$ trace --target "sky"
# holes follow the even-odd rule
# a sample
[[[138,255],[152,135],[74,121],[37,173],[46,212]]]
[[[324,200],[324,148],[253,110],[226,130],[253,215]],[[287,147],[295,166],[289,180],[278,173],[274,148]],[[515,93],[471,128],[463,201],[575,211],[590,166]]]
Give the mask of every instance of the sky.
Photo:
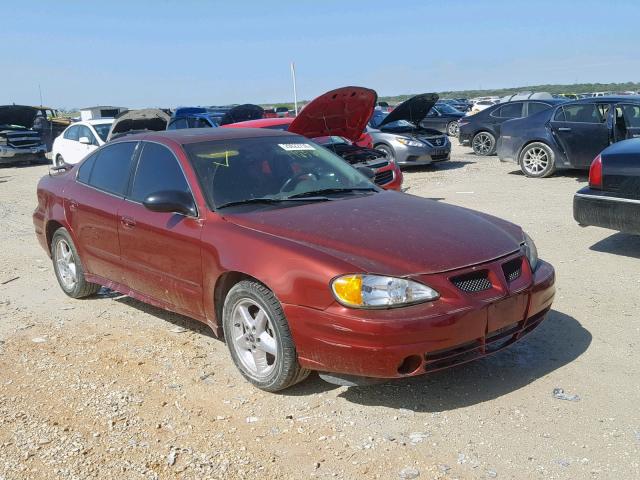
[[[298,99],[310,99],[326,91],[348,84],[374,88],[380,96],[450,90],[512,87],[550,83],[617,82],[640,81],[639,29],[640,4],[639,0],[597,1],[441,0],[363,1],[257,0],[215,1],[114,0],[95,2],[37,0],[12,4],[10,22],[3,21],[0,31],[0,104],[39,104],[39,85],[44,104],[62,109],[104,104],[131,107],[287,102],[293,101],[290,62],[296,62]]]

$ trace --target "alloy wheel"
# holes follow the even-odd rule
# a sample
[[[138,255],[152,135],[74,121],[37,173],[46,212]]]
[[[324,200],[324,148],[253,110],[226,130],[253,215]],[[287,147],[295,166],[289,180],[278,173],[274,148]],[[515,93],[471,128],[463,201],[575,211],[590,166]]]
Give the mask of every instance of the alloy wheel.
[[[260,379],[268,377],[275,367],[278,355],[277,340],[271,320],[266,311],[251,299],[243,299],[236,304],[232,312],[233,329],[231,341],[244,368],[252,375]]]
[[[459,126],[457,122],[450,122],[447,129],[448,135],[453,137],[457,137],[459,132]]]
[[[61,282],[66,290],[70,291],[74,289],[77,283],[77,269],[75,257],[71,248],[65,239],[60,239],[57,244],[55,258],[58,272]]]
[[[547,169],[549,165],[549,155],[545,149],[538,147],[533,147],[526,151],[523,157],[523,167],[526,172],[534,176],[539,175]]]
[[[480,133],[474,136],[473,141],[472,147],[475,153],[483,156],[488,155],[492,151],[493,147],[493,138],[489,134],[485,133]]]

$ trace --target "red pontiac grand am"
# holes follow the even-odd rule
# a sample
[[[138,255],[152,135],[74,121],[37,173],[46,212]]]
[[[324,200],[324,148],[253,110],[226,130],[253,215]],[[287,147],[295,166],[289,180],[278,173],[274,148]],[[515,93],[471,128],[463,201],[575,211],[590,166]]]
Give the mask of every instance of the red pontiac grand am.
[[[69,170],[41,179],[37,188],[38,204],[33,217],[38,240],[52,259],[59,285],[68,296],[79,298],[95,294],[102,285],[145,302],[198,319],[225,338],[233,360],[243,376],[262,390],[277,391],[303,380],[312,369],[338,381],[362,377],[393,378],[413,376],[456,365],[494,352],[521,338],[542,323],[554,298],[554,269],[538,258],[534,242],[516,225],[479,212],[377,187],[368,178],[331,152],[300,135],[265,129],[189,129],[131,135],[106,144]]]

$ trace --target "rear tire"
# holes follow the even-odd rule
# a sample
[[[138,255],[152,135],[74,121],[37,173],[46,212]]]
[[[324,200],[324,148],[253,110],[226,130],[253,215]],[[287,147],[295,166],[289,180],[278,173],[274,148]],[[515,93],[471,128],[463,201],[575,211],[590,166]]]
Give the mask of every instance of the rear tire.
[[[486,131],[482,131],[475,134],[472,140],[471,145],[473,150],[476,155],[481,156],[489,156],[494,154],[496,150],[496,140],[494,135]]]
[[[534,142],[525,146],[520,155],[519,162],[521,170],[527,177],[534,178],[544,178],[553,174],[556,170],[555,163],[555,156],[553,151],[547,144],[540,142]]]
[[[282,390],[302,381],[309,375],[310,371],[301,367],[298,362],[296,350],[287,321],[280,303],[272,292],[265,286],[255,281],[245,280],[232,287],[225,299],[222,317],[224,334],[233,362],[247,380],[260,389],[271,392]]]
[[[65,228],[59,228],[54,234],[51,243],[51,255],[54,269],[58,282],[64,293],[71,297],[76,299],[90,296],[96,293],[100,290],[101,286],[87,281],[84,276],[84,269],[75,246],[68,232]]]

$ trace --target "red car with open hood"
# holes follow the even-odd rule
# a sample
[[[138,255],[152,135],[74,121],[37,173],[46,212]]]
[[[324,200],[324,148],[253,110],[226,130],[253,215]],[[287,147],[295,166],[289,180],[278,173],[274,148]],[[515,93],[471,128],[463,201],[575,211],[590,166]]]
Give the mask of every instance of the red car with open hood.
[[[212,128],[137,134],[109,142],[68,170],[42,178],[37,187],[38,205],[32,217],[38,239],[53,261],[56,277],[63,291],[74,299],[95,294],[102,285],[162,308],[192,317],[208,324],[218,337],[224,336],[234,363],[247,380],[267,391],[281,390],[305,378],[311,369],[334,379],[359,377],[398,378],[418,375],[470,361],[504,348],[534,330],[544,320],[554,298],[554,269],[538,257],[533,241],[518,226],[486,214],[432,200],[380,188],[333,153],[294,133],[264,129],[232,129]]]
[[[304,107],[295,118],[267,118],[224,125],[225,128],[265,128],[285,130],[305,136],[333,151],[352,165],[366,167],[373,170],[374,182],[383,188],[401,191],[403,175],[399,167],[394,161],[387,158],[383,152],[371,148],[372,140],[370,135],[365,132],[366,125],[374,111],[377,99],[376,91],[366,88],[349,86],[330,91],[316,98]]]

